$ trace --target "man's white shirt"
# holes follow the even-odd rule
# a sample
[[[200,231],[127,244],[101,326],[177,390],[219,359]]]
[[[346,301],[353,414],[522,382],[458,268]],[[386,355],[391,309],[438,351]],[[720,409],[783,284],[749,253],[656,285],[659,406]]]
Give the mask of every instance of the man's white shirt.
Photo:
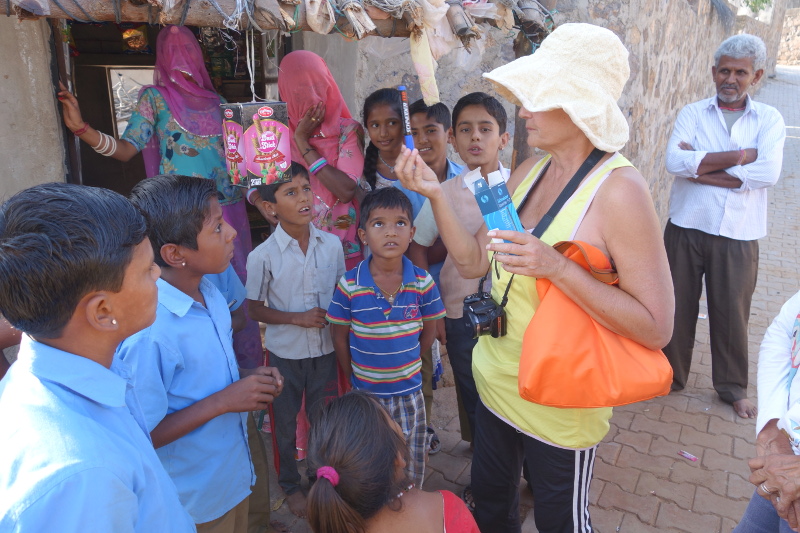
[[[753,240],[766,236],[767,190],[777,182],[780,176],[786,131],[783,118],[775,108],[755,101],[747,97],[745,111],[729,132],[716,97],[686,105],[680,112],[667,147],[666,168],[675,178],[671,191],[669,214],[672,224],[738,240]],[[704,157],[710,152],[740,150],[755,147],[758,151],[757,161],[723,170],[742,181],[740,188],[732,189],[695,183],[686,178],[698,177],[697,170]],[[682,142],[690,144],[695,151],[682,150],[678,145]]]

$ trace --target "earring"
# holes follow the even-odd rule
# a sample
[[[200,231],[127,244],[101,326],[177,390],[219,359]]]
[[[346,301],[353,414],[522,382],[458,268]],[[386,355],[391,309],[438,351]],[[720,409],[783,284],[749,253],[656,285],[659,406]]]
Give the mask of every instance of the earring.
[[[180,264],[184,267],[186,266],[186,262],[184,261]]]
[[[112,322],[111,320],[112,325],[117,325],[117,323],[116,319],[112,319]]]

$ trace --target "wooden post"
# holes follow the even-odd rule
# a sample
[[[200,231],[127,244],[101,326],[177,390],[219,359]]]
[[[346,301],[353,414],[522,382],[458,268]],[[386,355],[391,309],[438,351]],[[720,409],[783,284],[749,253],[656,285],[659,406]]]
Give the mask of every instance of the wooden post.
[[[121,1],[121,19],[125,22],[150,22],[158,24],[179,24],[182,12],[181,7],[168,16],[154,9],[149,11],[147,5],[135,5],[128,1]],[[224,27],[224,18],[208,1],[192,0],[184,24],[193,26]],[[83,9],[97,21],[108,22],[116,20],[112,2],[108,0],[77,0]],[[407,37],[410,33],[405,22],[390,19],[384,20],[373,20],[377,29],[369,34],[376,35]],[[281,9],[288,17],[297,21],[297,29],[304,31],[312,31],[306,20],[304,3],[295,4],[279,3]],[[49,0],[50,12],[49,18],[61,19],[86,18],[72,1],[59,3],[69,11],[65,11]],[[0,1],[0,16],[10,15],[25,19],[35,19],[39,18],[21,10],[11,3],[10,14],[7,1]],[[257,9],[254,16],[256,22],[264,31],[279,29]],[[235,10],[236,0],[216,0],[223,13],[230,14]],[[344,16],[337,19],[337,26],[346,34],[350,28],[350,24]]]
[[[525,121],[519,117],[520,106],[516,106],[515,125],[511,166],[512,171],[522,162],[532,156],[532,149],[527,143],[527,135]],[[515,54],[515,59],[529,55],[533,52],[533,46],[529,39],[527,39],[523,31],[520,31],[514,41],[513,47]],[[555,9],[557,0],[540,0],[540,4],[551,12]]]

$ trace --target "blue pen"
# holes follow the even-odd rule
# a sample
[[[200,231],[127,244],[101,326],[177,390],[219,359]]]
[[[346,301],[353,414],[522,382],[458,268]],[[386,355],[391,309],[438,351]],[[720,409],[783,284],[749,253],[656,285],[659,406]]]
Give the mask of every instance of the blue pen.
[[[405,85],[401,85],[397,87],[401,95],[403,113],[404,131],[405,145],[409,150],[413,150],[415,146],[414,145],[413,137],[411,133],[410,119],[408,99]]]

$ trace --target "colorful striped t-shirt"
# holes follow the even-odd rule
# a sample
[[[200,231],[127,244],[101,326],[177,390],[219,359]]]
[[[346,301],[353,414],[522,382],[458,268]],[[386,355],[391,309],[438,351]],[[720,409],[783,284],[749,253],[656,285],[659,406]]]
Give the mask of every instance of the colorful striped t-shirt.
[[[331,323],[350,326],[350,345],[352,360],[352,386],[357,389],[367,390],[379,396],[397,396],[410,394],[421,387],[420,335],[425,321],[445,317],[445,311],[438,290],[431,277],[425,270],[415,267],[407,258],[403,257],[402,285],[396,296],[394,305],[390,305],[377,287],[369,269],[369,259],[362,261],[353,269],[345,273],[339,282],[326,316]]]

